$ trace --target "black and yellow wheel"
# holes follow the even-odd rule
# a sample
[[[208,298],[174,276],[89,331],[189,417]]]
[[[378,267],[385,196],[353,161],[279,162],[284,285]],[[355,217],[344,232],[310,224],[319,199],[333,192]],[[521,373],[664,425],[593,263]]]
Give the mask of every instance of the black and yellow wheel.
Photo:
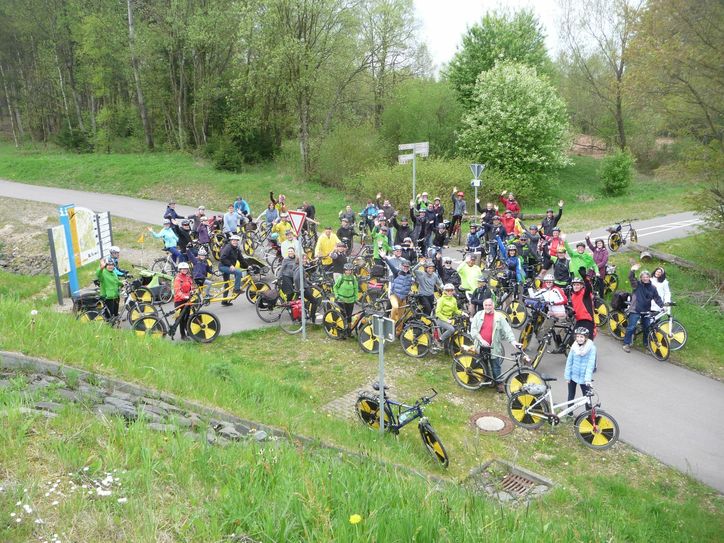
[[[361,393],[358,397],[355,403],[355,411],[360,421],[371,429],[379,429],[379,398],[367,393]],[[391,431],[391,422],[393,418],[391,410],[386,404],[384,418],[385,431]]]
[[[604,283],[604,294],[612,293],[615,292],[618,286],[619,278],[615,272],[611,274],[606,274],[603,279]]]
[[[518,341],[521,345],[523,350],[527,349],[533,336],[534,326],[533,322],[530,321],[529,320],[521,331]]]
[[[631,229],[629,232],[629,238],[632,243],[637,243],[638,239],[638,235],[636,231],[632,228]]]
[[[610,448],[619,439],[619,426],[615,419],[605,411],[597,410],[594,417],[592,410],[588,410],[581,414],[575,419],[574,426],[574,432],[583,444],[595,450],[604,450]]]
[[[670,350],[669,342],[665,333],[658,327],[652,327],[649,331],[649,335],[647,339],[647,347],[656,360],[661,361],[667,361],[670,355]]]
[[[153,292],[148,288],[144,287],[140,287],[133,290],[129,295],[129,299],[134,302],[146,304],[152,304],[154,300]]]
[[[536,429],[543,425],[547,419],[545,413],[551,412],[547,400],[541,400],[539,403],[537,397],[523,391],[519,391],[511,396],[508,403],[508,413],[515,424],[527,429]]]
[[[593,304],[594,308],[594,322],[597,327],[604,326],[608,321],[609,311],[608,307],[606,303],[603,299],[596,297]]]
[[[255,304],[256,302],[257,295],[262,292],[269,290],[270,288],[269,284],[264,282],[256,281],[251,280],[249,283],[245,294],[247,299],[250,303]]]
[[[242,248],[244,254],[250,256],[254,254],[254,250],[255,248],[253,238],[247,235],[245,235],[243,239],[243,243]]]
[[[542,376],[535,370],[529,367],[523,367],[518,371],[509,375],[505,383],[505,390],[508,397],[510,397],[521,390],[524,384],[543,384],[544,382]]]
[[[145,316],[156,316],[157,312],[154,306],[149,303],[134,303],[132,307],[129,307],[127,316],[128,322],[132,325],[136,321],[141,318]]]
[[[405,326],[400,335],[400,343],[405,353],[409,356],[419,358],[423,357],[428,354],[432,341],[432,335],[429,328],[416,321]]]
[[[358,342],[362,350],[367,353],[378,353],[379,345],[378,339],[374,336],[373,331],[372,319],[368,316],[364,316],[360,321],[357,328],[357,336]]]
[[[444,467],[448,467],[449,463],[449,458],[445,449],[439,438],[428,422],[422,421],[418,423],[419,432],[424,445],[429,454],[439,463]]]
[[[226,241],[225,235],[218,233],[212,238],[211,247],[212,253],[215,259],[218,261],[220,260],[220,254],[223,247]]]
[[[80,322],[87,323],[104,322],[103,311],[94,308],[92,309],[87,309],[82,311],[77,314],[76,319]]]
[[[511,327],[516,328],[520,328],[526,322],[528,315],[524,304],[515,298],[509,303],[505,309],[505,311],[508,316]]]
[[[623,340],[625,335],[628,322],[626,314],[620,311],[614,310],[609,313],[609,317],[608,324],[612,337],[619,340]]]
[[[196,341],[202,343],[208,343],[214,340],[219,336],[221,328],[220,320],[212,313],[205,311],[198,311],[190,316],[187,325],[187,336]]]
[[[492,380],[487,374],[480,360],[474,353],[469,353],[454,358],[451,368],[452,374],[454,379],[458,385],[468,390],[477,390],[487,385],[491,384]]]
[[[165,324],[161,319],[154,315],[149,315],[135,321],[131,327],[136,335],[157,338],[163,337],[166,333],[166,328]]]
[[[675,351],[681,349],[686,343],[688,338],[688,334],[684,326],[679,321],[672,319],[671,321],[667,320],[660,323],[659,326],[660,330],[664,333],[669,343],[670,350]]]
[[[345,330],[345,320],[341,310],[338,308],[334,307],[323,314],[323,328],[328,337],[332,339],[339,339],[342,337]]]
[[[474,352],[475,344],[474,339],[466,333],[458,330],[456,330],[452,335],[448,343],[448,353],[454,358],[464,356],[469,356],[470,352]]]
[[[620,233],[616,232],[613,232],[609,234],[607,242],[608,243],[608,247],[612,252],[616,252],[621,247],[622,243],[622,239]]]
[[[172,283],[164,280],[160,282],[158,290],[158,300],[163,303],[170,303],[173,299],[173,290]]]

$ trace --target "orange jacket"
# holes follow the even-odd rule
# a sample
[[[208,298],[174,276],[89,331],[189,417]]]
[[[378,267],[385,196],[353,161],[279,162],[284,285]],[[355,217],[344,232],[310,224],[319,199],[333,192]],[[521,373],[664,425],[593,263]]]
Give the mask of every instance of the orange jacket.
[[[174,302],[182,302],[189,299],[193,288],[193,281],[191,276],[192,275],[180,272],[175,276],[173,285],[174,291]]]

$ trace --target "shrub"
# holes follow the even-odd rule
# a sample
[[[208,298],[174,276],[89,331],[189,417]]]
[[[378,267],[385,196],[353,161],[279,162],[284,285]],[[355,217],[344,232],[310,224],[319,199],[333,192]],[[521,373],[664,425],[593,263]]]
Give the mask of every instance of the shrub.
[[[322,184],[333,185],[339,183],[343,177],[353,176],[369,168],[373,168],[379,165],[384,154],[384,145],[376,131],[369,125],[352,126],[346,125],[339,125],[321,143],[314,174]]]
[[[627,151],[623,151],[619,150],[603,158],[599,171],[599,176],[601,179],[603,192],[608,195],[615,196],[625,193],[633,178],[633,171],[634,157]]]
[[[93,152],[93,145],[88,136],[88,134],[78,128],[71,130],[65,123],[56,138],[56,143],[67,150],[82,153],[89,153]]]

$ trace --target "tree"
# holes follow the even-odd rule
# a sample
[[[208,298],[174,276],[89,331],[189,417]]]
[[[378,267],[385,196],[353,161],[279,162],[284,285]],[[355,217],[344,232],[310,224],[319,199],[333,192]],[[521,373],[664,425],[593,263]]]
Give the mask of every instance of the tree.
[[[569,142],[566,106],[546,77],[539,77],[534,67],[508,62],[497,64],[492,70],[481,73],[472,96],[473,106],[464,116],[458,143],[459,153],[473,161],[484,163],[507,174],[516,185],[518,191],[534,191],[548,173],[569,163],[566,154]]]
[[[644,0],[561,0],[561,9],[564,14],[561,27],[563,41],[567,44],[572,61],[584,76],[583,81],[585,85],[580,91],[589,93],[597,97],[613,118],[616,126],[616,143],[622,149],[627,147],[625,102],[626,96],[625,79],[628,73],[629,49]],[[606,67],[603,73],[597,67]]]
[[[129,40],[130,60],[134,78],[139,113],[142,121],[147,148],[150,150],[154,149],[153,133],[147,111],[141,83],[140,70],[139,63],[135,48],[135,28],[133,12],[132,0],[127,0],[127,16]]]
[[[481,22],[472,26],[463,37],[461,49],[457,51],[446,70],[445,75],[455,89],[462,104],[467,109],[473,104],[472,98],[477,79],[480,73],[491,69],[498,62],[506,60],[532,66],[542,73],[550,73],[552,68],[545,46],[545,36],[538,20],[530,10],[523,10],[511,15],[495,12],[484,16]]]

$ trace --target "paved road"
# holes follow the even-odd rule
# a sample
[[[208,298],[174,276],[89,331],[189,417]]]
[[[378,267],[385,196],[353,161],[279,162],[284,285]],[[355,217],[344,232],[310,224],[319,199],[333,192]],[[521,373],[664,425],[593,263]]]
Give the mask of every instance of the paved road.
[[[600,395],[603,407],[619,421],[622,439],[639,450],[652,455],[724,493],[724,436],[716,414],[724,412],[724,384],[671,364],[657,362],[651,357],[638,351],[627,354],[622,351],[620,343],[606,336],[601,336],[597,341],[599,365],[594,384]],[[107,210],[115,215],[145,222],[157,222],[165,211],[166,202],[136,199],[128,197],[28,185],[0,180],[0,196],[60,204],[75,203],[98,211]],[[635,222],[641,243],[650,244],[695,233],[700,221],[692,212]],[[249,304],[240,297],[233,307],[213,307],[222,321],[224,333],[259,327],[260,321]],[[562,377],[565,360],[561,355],[547,355],[541,365],[541,371]],[[554,399],[562,402],[566,394],[563,380],[554,383]],[[573,242],[582,239],[586,233],[572,233],[567,236]],[[592,238],[603,237],[608,234],[602,229],[592,231]],[[191,214],[194,209],[178,205],[179,213]],[[568,425],[558,431],[572,431]]]

